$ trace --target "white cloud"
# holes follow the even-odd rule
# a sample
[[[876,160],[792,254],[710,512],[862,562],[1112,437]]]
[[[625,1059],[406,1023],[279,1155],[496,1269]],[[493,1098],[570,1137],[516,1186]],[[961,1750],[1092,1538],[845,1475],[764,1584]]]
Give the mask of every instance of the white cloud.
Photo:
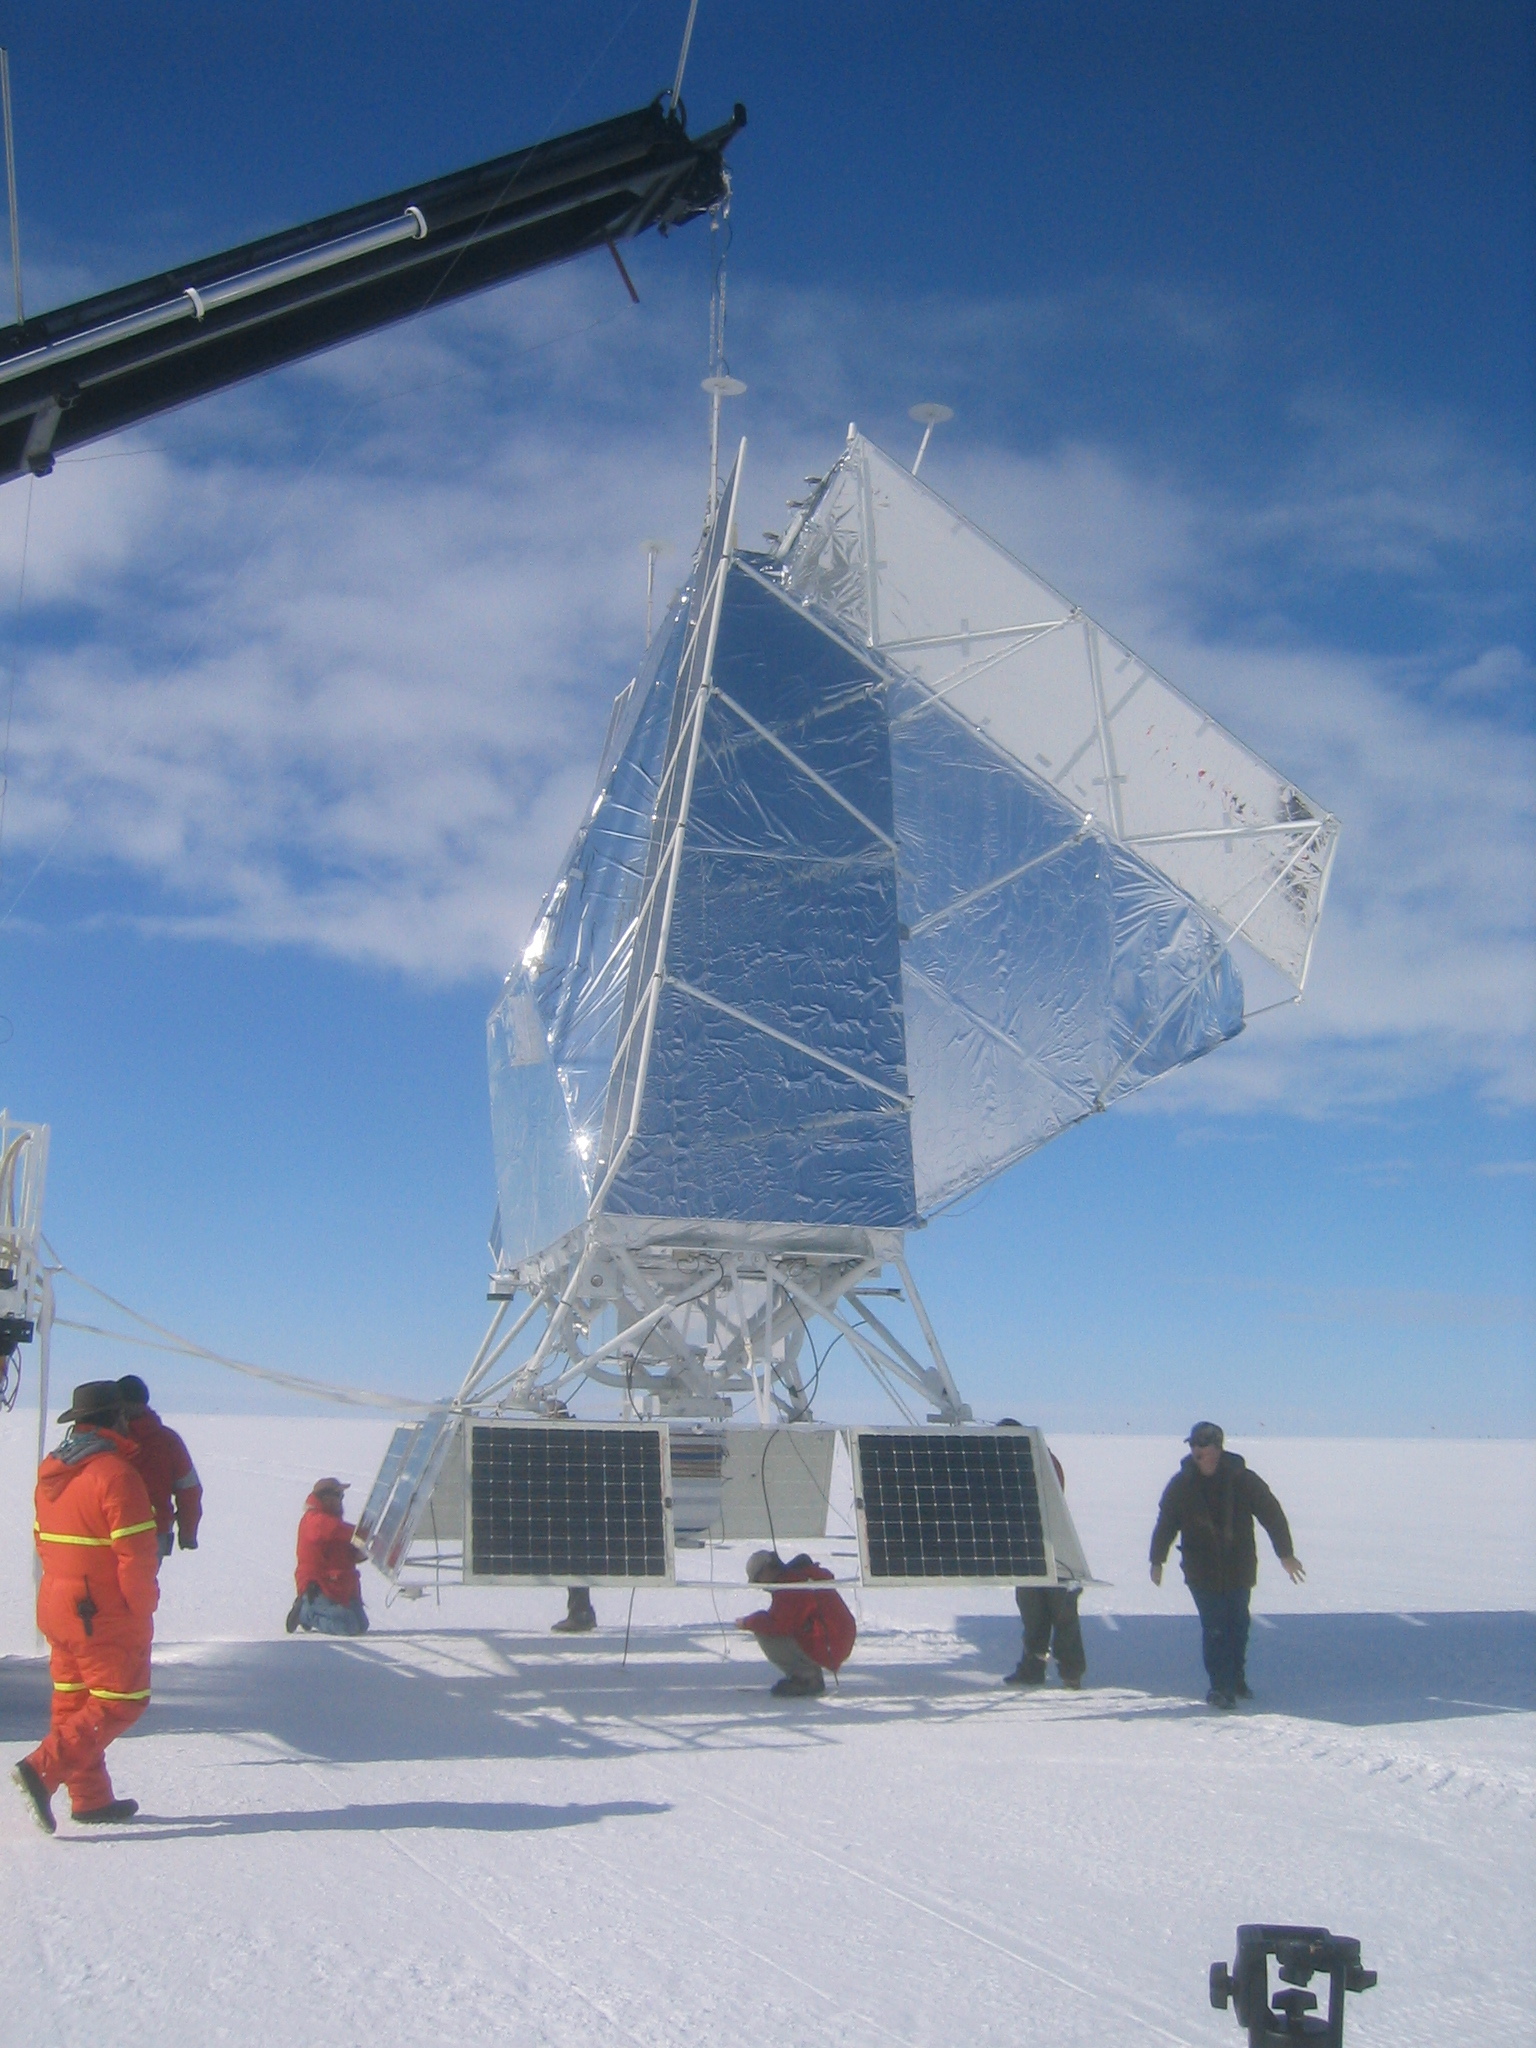
[[[25,876],[27,855],[130,877],[134,915],[158,929],[249,944],[286,943],[438,979],[501,972],[515,955],[586,799],[609,700],[640,650],[646,538],[665,536],[680,576],[695,538],[704,484],[699,342],[665,295],[632,320],[595,271],[568,271],[284,374],[95,452],[159,448],[129,459],[64,463],[47,482],[0,491],[0,591],[15,573],[30,489],[26,652],[12,738],[8,876]],[[1507,555],[1529,482],[1439,425],[1416,430],[1316,406],[1298,411],[1306,445],[1261,503],[1150,470],[1124,447],[1079,436],[1033,457],[968,440],[962,419],[934,446],[930,479],[1339,814],[1345,831],[1308,999],[1148,1099],[1304,1109],[1380,1101],[1470,1074],[1501,1100],[1532,1100],[1532,735],[1491,714],[1529,688],[1530,667],[1504,629],[1476,648],[1483,594],[1457,612],[1457,562],[1480,548]],[[786,295],[766,309],[737,356],[754,387],[738,414],[753,436],[743,534],[782,523],[781,500],[834,456],[860,391],[906,427],[905,396],[954,391],[945,370],[1062,337],[1074,309],[951,308],[947,342],[934,308],[860,309]],[[1323,561],[1434,592],[1456,652],[1368,656],[1331,645],[1296,600],[1297,570]],[[1146,311],[1192,350],[1235,347],[1231,327],[1163,309]]]
[[[1536,668],[1519,648],[1508,642],[1484,650],[1472,661],[1458,668],[1445,678],[1444,688],[1451,696],[1474,700],[1494,701],[1529,695],[1536,678]]]

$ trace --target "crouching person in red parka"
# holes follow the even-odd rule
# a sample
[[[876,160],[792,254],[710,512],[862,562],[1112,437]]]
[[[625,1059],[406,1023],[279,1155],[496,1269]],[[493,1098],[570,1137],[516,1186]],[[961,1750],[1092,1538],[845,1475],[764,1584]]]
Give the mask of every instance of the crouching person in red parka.
[[[289,1634],[299,1629],[352,1637],[368,1632],[369,1622],[363,1605],[357,1560],[365,1551],[352,1525],[341,1519],[345,1484],[336,1478],[323,1478],[314,1484],[299,1524],[295,1581],[299,1593],[284,1623]]]
[[[824,1671],[836,1673],[851,1652],[857,1632],[853,1616],[837,1591],[774,1590],[769,1608],[740,1618],[737,1625],[754,1632],[765,1655],[785,1674],[771,1689],[780,1698],[820,1695],[825,1690]],[[817,1582],[831,1582],[834,1575],[804,1553],[785,1563],[774,1551],[758,1550],[747,1561],[747,1579],[757,1585],[806,1588]]]

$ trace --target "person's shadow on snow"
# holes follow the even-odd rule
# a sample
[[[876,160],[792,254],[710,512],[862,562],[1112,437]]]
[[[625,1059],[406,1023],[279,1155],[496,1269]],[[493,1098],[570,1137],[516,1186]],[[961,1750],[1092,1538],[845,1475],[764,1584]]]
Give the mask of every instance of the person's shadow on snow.
[[[590,1825],[609,1819],[660,1815],[672,1811],[668,1802],[616,1801],[545,1806],[516,1802],[411,1801],[321,1809],[196,1816],[162,1816],[141,1811],[132,1828],[115,1837],[91,1836],[90,1841],[205,1839],[277,1833],[365,1832],[374,1833],[410,1830],[524,1833]]]
[[[1247,1712],[1271,1711],[1336,1725],[1362,1727],[1530,1711],[1536,1707],[1536,1616],[1525,1611],[1321,1614],[1255,1615],[1247,1662],[1254,1699]],[[1095,1712],[1094,1693],[1122,1696],[1098,1701],[1098,1712],[1206,1713],[1198,1620],[1193,1614],[1107,1616],[1083,1614],[1088,1667],[1084,1693],[1074,1700],[1073,1712]],[[979,1661],[1002,1671],[1018,1650],[1019,1624],[1008,1617],[961,1616],[956,1631]],[[1054,1682],[1044,1691],[1060,1698]]]

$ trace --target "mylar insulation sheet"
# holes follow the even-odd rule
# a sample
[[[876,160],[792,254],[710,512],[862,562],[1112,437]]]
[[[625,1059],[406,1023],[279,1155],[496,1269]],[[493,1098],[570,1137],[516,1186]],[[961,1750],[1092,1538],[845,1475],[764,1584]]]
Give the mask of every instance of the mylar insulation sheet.
[[[873,446],[855,435],[774,557],[732,553],[726,495],[686,587],[614,712],[593,802],[489,1026],[493,1121],[505,1256],[516,1265],[594,1215],[903,1228],[918,1223],[1074,1123],[1236,1035],[1245,1019],[1238,939],[1297,991],[1304,980],[1337,831],[1334,820],[1076,608]]]

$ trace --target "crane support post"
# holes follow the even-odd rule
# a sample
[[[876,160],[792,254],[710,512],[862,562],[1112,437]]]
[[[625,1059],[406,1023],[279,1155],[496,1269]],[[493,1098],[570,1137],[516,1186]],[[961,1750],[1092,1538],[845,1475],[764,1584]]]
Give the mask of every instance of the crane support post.
[[[690,139],[681,112],[663,112],[660,101],[632,112],[0,329],[0,480],[47,472],[61,454],[204,396],[473,293],[656,228],[663,232],[705,212],[726,194],[723,150],[747,119],[739,103],[728,123]]]

